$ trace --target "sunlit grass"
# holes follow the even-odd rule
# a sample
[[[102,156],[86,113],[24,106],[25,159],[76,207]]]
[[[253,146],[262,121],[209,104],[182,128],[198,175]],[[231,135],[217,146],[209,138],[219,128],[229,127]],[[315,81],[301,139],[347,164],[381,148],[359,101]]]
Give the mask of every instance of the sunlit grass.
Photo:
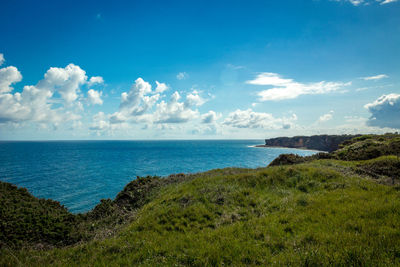
[[[212,175],[202,175],[192,180],[166,186],[159,191],[152,201],[145,205],[139,212],[136,220],[118,235],[112,238],[68,248],[56,249],[48,251],[19,251],[16,255],[21,262],[30,265],[72,265],[76,264],[113,265],[142,265],[153,266],[158,264],[203,266],[208,265],[245,265],[249,264],[268,265],[296,264],[305,265],[395,265],[400,263],[400,193],[393,187],[378,184],[368,179],[364,179],[357,176],[344,176],[339,172],[325,166],[338,166],[339,161],[325,160],[308,164],[260,169],[237,174],[219,174],[215,170]],[[11,257],[7,260],[2,256],[2,263],[16,263]]]

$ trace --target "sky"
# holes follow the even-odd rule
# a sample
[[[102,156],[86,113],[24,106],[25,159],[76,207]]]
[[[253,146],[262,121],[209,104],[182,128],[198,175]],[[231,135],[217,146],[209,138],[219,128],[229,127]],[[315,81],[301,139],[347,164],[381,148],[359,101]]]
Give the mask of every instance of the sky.
[[[397,132],[400,127],[400,0],[387,0],[221,1],[32,1],[2,0],[0,22],[0,140],[67,140],[116,139],[120,140],[167,139],[258,139],[281,136]]]

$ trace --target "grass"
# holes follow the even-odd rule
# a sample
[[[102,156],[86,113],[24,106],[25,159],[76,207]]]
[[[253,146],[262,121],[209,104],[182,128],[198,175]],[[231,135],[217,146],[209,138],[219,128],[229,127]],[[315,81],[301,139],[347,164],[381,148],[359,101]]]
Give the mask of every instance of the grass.
[[[110,237],[92,238],[70,245],[56,247],[52,249],[37,249],[26,247],[22,249],[0,249],[0,265],[9,266],[21,265],[36,266],[72,266],[76,265],[113,266],[129,265],[146,266],[172,265],[176,266],[269,265],[277,266],[286,265],[318,266],[337,265],[370,266],[400,266],[400,188],[384,182],[387,177],[397,181],[399,159],[395,156],[383,156],[366,160],[315,159],[296,164],[254,169],[221,169],[189,176],[177,175],[166,178],[142,178],[128,185],[116,200],[105,200],[89,215],[82,216],[81,229],[89,222],[103,224],[92,232],[102,232],[106,225],[115,223],[115,219],[129,218],[128,222],[118,224],[119,228]]]

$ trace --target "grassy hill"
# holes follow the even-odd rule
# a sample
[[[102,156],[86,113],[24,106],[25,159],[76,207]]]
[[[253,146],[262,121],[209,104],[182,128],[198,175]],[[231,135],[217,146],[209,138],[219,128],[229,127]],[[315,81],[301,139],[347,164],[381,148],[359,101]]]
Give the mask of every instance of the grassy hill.
[[[191,175],[177,174],[167,178],[149,177],[136,179],[127,185],[114,200],[104,200],[89,213],[81,215],[72,215],[55,201],[37,199],[24,190],[6,183],[0,183],[1,231],[0,265],[10,266],[21,265],[27,266],[116,265],[154,266],[161,265],[189,265],[193,266],[220,265],[344,265],[393,266],[400,265],[400,152],[400,136],[395,134],[362,136],[345,142],[338,151],[306,157],[291,155],[280,156],[267,167],[256,169],[227,168]]]

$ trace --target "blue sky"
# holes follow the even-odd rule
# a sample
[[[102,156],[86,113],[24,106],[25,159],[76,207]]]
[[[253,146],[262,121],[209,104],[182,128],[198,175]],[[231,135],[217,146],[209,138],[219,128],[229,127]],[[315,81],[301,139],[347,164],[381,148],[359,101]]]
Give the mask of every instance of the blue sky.
[[[0,139],[36,140],[41,139],[186,139],[259,138],[305,134],[368,133],[394,132],[400,128],[400,0],[224,1],[2,1],[0,23]]]

